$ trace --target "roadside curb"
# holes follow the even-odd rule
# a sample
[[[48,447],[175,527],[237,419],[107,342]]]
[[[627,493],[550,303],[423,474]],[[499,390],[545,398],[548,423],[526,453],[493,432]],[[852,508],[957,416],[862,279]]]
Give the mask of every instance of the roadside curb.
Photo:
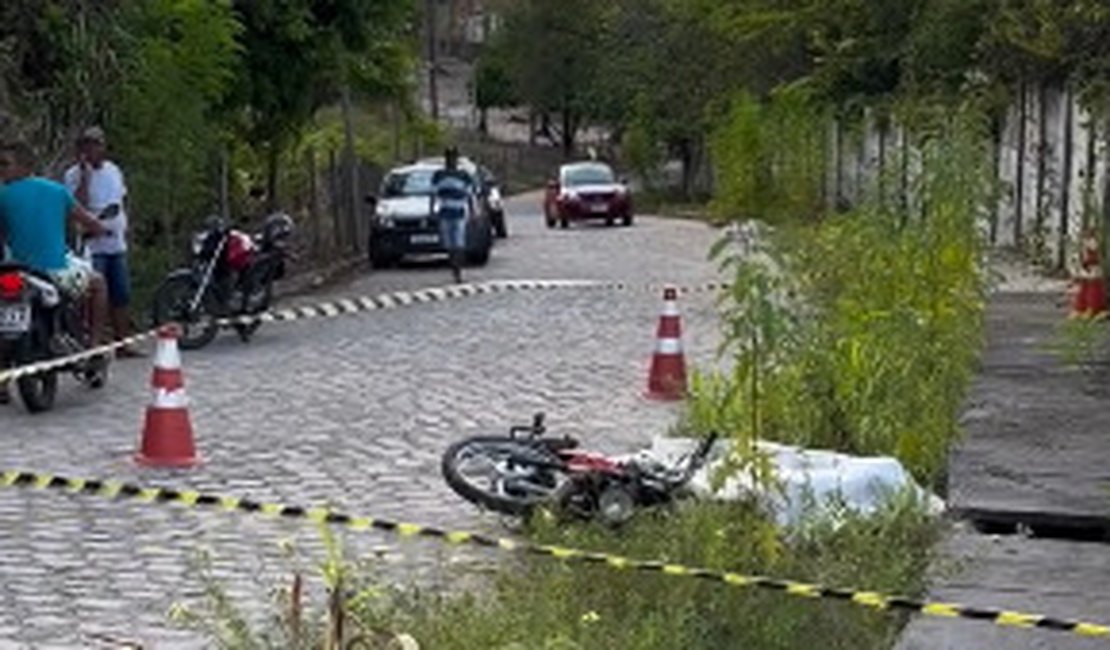
[[[281,299],[309,295],[329,285],[343,280],[359,269],[365,263],[365,255],[359,255],[343,259],[337,262],[304,270],[278,283],[275,288],[276,296]]]

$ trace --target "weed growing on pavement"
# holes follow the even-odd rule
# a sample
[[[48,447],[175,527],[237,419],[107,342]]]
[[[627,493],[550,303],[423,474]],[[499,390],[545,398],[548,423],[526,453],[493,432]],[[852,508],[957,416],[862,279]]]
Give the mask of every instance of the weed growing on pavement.
[[[1066,365],[1089,371],[1098,364],[1105,352],[1106,345],[1110,340],[1110,334],[1107,330],[1107,314],[1098,314],[1089,316],[1078,316],[1066,319],[1057,326],[1057,337],[1050,347]]]

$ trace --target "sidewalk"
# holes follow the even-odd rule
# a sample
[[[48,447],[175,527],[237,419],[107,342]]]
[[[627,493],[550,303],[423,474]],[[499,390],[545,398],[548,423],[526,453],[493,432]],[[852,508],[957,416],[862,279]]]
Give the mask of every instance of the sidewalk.
[[[933,567],[929,599],[1000,608],[1106,624],[1110,618],[1110,545],[1104,544],[1110,525],[1110,377],[1086,374],[1064,365],[1048,348],[1058,341],[1057,327],[1068,315],[1061,282],[1008,282],[992,298],[986,319],[987,347],[963,416],[964,438],[950,455],[949,507],[962,521],[943,543]],[[1003,628],[973,621],[915,617],[897,646],[899,650],[942,650],[951,648],[1080,649],[1107,647],[1107,639],[1086,639],[1056,632]]]

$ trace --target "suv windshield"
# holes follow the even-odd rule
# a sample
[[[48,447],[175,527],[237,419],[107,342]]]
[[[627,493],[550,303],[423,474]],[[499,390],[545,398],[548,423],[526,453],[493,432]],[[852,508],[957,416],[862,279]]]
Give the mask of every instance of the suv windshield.
[[[612,170],[608,166],[600,165],[591,165],[587,166],[579,166],[567,168],[564,172],[564,185],[569,186],[576,186],[594,184],[609,184],[614,182],[614,175]]]
[[[382,196],[386,198],[394,198],[410,196],[429,196],[432,192],[432,177],[435,171],[431,169],[422,169],[411,171],[390,173],[383,182]]]

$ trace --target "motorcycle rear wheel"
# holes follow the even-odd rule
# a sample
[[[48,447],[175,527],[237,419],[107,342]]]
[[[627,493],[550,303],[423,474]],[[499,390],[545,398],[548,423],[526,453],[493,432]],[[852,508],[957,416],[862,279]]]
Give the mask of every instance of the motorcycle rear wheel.
[[[452,444],[443,455],[441,465],[443,476],[450,487],[463,498],[475,504],[500,513],[517,516],[527,516],[536,505],[548,501],[560,482],[559,472],[548,465],[560,463],[557,457],[539,444],[503,437],[474,437]],[[479,465],[476,469],[471,467],[471,463]]]
[[[194,350],[203,348],[212,342],[218,333],[219,326],[217,316],[218,311],[212,303],[211,294],[205,294],[195,311],[190,310],[191,303],[195,297],[198,287],[193,278],[181,277],[173,277],[164,281],[155,293],[152,310],[153,321],[155,326],[176,322],[181,328],[181,336],[178,342],[182,350]]]

